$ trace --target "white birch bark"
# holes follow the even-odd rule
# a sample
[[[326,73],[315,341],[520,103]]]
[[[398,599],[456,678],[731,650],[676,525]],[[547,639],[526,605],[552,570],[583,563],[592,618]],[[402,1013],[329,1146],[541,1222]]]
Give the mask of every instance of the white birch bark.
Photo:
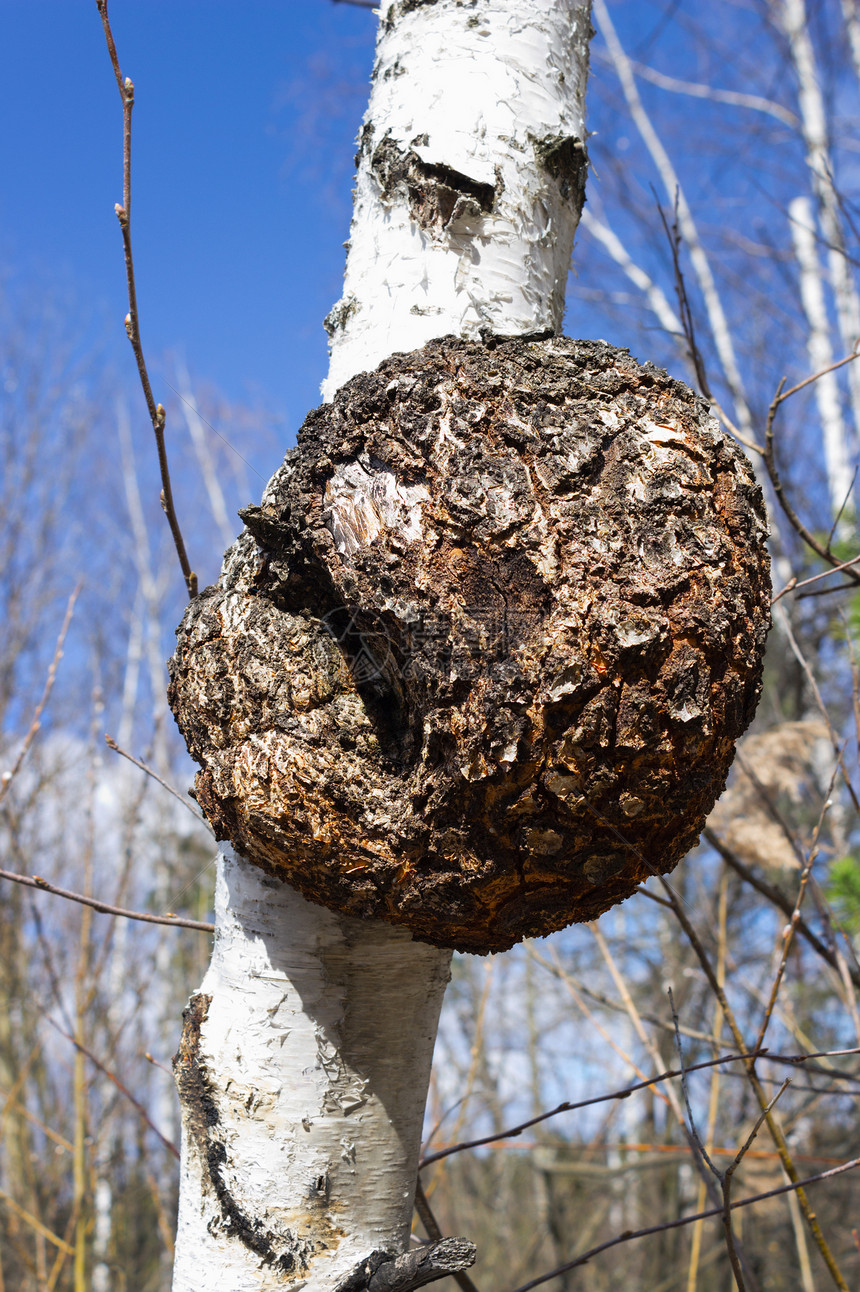
[[[795,256],[798,264],[801,299],[807,324],[807,350],[811,372],[823,371],[834,362],[817,243],[817,232],[810,199],[800,196],[788,206]],[[829,495],[834,515],[838,514],[848,500],[853,481],[853,472],[847,450],[847,442],[838,381],[836,372],[827,372],[814,385],[821,427]]]
[[[342,916],[309,903],[287,884],[268,877],[227,849],[220,858],[216,894],[216,939],[211,965],[191,1006],[196,1021],[186,1031],[176,1067],[183,1102],[182,1171],[174,1292],[196,1292],[205,1287],[237,1292],[294,1286],[329,1292],[372,1250],[403,1251],[408,1240],[423,1114],[439,1011],[448,977],[450,954],[412,941],[404,929]]]
[[[327,320],[331,338],[331,367],[322,391],[328,399],[353,374],[373,368],[391,352],[417,349],[430,339],[450,333],[465,337],[559,332],[561,326],[565,287],[580,204],[569,191],[563,174],[577,140],[584,163],[584,102],[591,6],[581,0],[483,0],[479,7],[442,0],[409,8],[388,0],[380,8],[380,34],[370,102],[361,133],[353,219],[343,294]],[[447,180],[452,205],[422,201],[422,192]]]
[[[314,905],[227,849],[219,861],[214,959],[199,992],[191,998],[175,1066],[183,1105],[182,1162],[174,1292],[263,1292],[280,1287],[332,1292],[375,1249],[402,1254],[408,1242],[422,1121],[437,1021],[451,954],[414,942],[403,929],[338,915]],[[415,6],[389,2],[382,5],[373,97],[361,136],[376,142],[362,154],[344,298],[333,314],[329,395],[352,374],[377,363],[395,349],[410,349],[446,332],[526,334],[558,330],[581,192],[566,182],[569,174],[584,176],[583,105],[589,33],[588,4],[581,1],[484,0],[479,8],[445,0]],[[435,212],[410,210],[409,181],[395,182],[391,172],[400,155]]]
[[[842,11],[849,43],[853,68],[856,77],[860,82],[860,8],[858,8],[857,0],[842,0]]]
[[[91,1292],[111,1292],[111,1273],[107,1258],[112,1226],[113,1192],[109,1177],[107,1173],[98,1175],[93,1194],[93,1266],[91,1280]]]
[[[826,109],[815,54],[810,35],[805,0],[772,0],[777,21],[787,39],[797,79],[801,126],[812,187],[819,203],[819,217],[827,253],[827,264],[842,350],[847,354],[860,340],[860,295],[857,291],[846,249],[843,225],[834,179],[834,169],[829,144]],[[860,368],[857,363],[848,365],[846,372],[855,428],[860,428]]]

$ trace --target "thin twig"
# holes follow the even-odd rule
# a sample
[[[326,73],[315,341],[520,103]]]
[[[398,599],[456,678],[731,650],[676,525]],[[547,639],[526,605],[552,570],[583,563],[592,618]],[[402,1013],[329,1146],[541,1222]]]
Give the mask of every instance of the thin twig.
[[[623,976],[620,972],[606,940],[595,922],[589,922],[588,926],[597,942],[614,984],[625,1007],[635,1032],[657,1066],[661,1058],[657,1047],[646,1031]],[[671,1108],[688,1144],[703,1185],[710,1195],[711,1201],[716,1202],[719,1196],[708,1173],[707,1167],[700,1152],[701,1147],[690,1112],[690,1124],[685,1120],[684,1112],[675,1090],[669,1085],[664,1097]],[[686,1082],[682,1061],[682,1083]],[[558,958],[555,952],[556,965],[559,970]]]
[[[680,1064],[682,1092],[689,1122],[690,1139],[701,1159],[718,1181],[722,1182],[721,1174],[713,1162],[699,1134],[692,1111],[687,1080],[687,1070],[684,1063],[679,1021],[672,988],[668,987],[668,992],[674,1027],[676,1048]]]
[[[798,596],[798,600],[817,598],[833,595],[839,592],[846,591],[856,591],[856,585],[852,583],[842,583],[829,588],[818,589],[808,592],[803,592]]]
[[[40,728],[42,715],[48,702],[55,682],[58,666],[63,654],[64,643],[71,621],[76,601],[83,585],[79,583],[70,595],[41,698],[35,708],[30,726],[27,732],[16,760],[11,770],[4,772],[0,778],[0,804],[4,800],[14,779],[18,775],[33,742]]]
[[[0,869],[0,878],[57,895],[65,899],[90,907],[100,913],[149,923],[194,929],[198,931],[210,933],[214,933],[214,924],[188,919],[171,914],[161,916],[142,912],[136,912],[104,903],[92,898],[54,885],[40,876],[28,876]]]
[[[153,779],[159,784],[188,810],[196,820],[205,826],[210,832],[214,833],[210,824],[200,811],[191,805],[188,799],[173,787],[146,763],[138,759],[119,746],[112,736],[105,732],[104,740],[109,748],[126,759]]]
[[[634,1231],[628,1230],[585,1252],[575,1259],[552,1270],[516,1288],[512,1292],[528,1292],[551,1279],[587,1263],[595,1256],[604,1251],[636,1239],[679,1228],[706,1219],[722,1215],[723,1207],[715,1207],[707,1210],[656,1225]],[[792,1192],[797,1192],[811,1185],[860,1167],[860,1158],[854,1158],[843,1164],[812,1176],[796,1180],[768,1191],[729,1203],[732,1211]]]
[[[847,569],[860,563],[860,554],[846,561],[799,582],[794,578],[773,598],[771,604],[773,605],[789,592],[793,592],[828,577],[834,573]],[[843,584],[836,588],[824,590],[828,593],[854,586],[853,584]]]
[[[761,445],[743,434],[732,420],[726,413],[718,401],[711,394],[710,401],[712,408],[716,410],[718,416],[729,431],[731,435],[751,451],[762,455],[764,451]]]
[[[451,1155],[497,1142],[517,1137],[531,1127],[567,1111],[573,1111],[611,1101],[625,1099],[637,1092],[659,1084],[663,1081],[682,1076],[682,1068],[665,1071],[615,1091],[575,1102],[566,1101],[509,1129],[483,1137],[459,1143],[426,1155],[420,1161],[418,1169],[422,1170],[436,1162]],[[687,1071],[691,1072],[714,1067],[725,1063],[773,1057],[767,1052],[731,1054],[689,1065]],[[788,1060],[779,1055],[779,1061],[798,1061],[793,1057]]]
[[[792,631],[791,624],[781,607],[776,616],[779,620],[780,628],[788,639],[792,652],[803,670],[816,703],[827,727],[832,747],[843,773],[844,782],[856,813],[860,816],[860,802],[852,784],[844,759],[844,746],[840,745],[839,739],[835,731],[812,669],[802,652]]]
[[[769,1116],[775,1104],[791,1083],[790,1079],[786,1078],[765,1108],[761,1111],[744,1143],[725,1172],[720,1175],[723,1197],[723,1207],[722,1220],[727,1248],[732,1269],[739,1292],[745,1292],[745,1285],[733,1230],[731,1214],[732,1210],[731,1193],[734,1175],[743,1158],[749,1150],[762,1125]]]
[[[419,1171],[446,1157],[476,1148],[515,1138],[531,1127],[567,1111],[574,1111],[613,1100],[625,1099],[642,1090],[682,1075],[682,1068],[668,1070],[615,1091],[576,1102],[566,1101],[549,1110],[512,1127],[484,1137],[458,1143],[425,1155],[419,1163]],[[686,1072],[694,1072],[734,1062],[764,1059],[769,1062],[798,1066],[817,1059],[855,1056],[860,1054],[860,1046],[837,1050],[818,1051],[797,1055],[785,1055],[765,1049],[757,1052],[732,1053],[686,1066]],[[854,1082],[860,1080],[856,1075],[817,1066],[813,1069],[831,1078]],[[428,1142],[434,1137],[431,1132]]]
[[[560,972],[557,966],[530,947],[530,953],[535,962],[554,975],[561,978],[565,985],[571,983],[582,996],[592,1000],[612,1011],[628,1014],[629,1012],[625,1004],[587,985],[567,971]],[[683,1025],[681,1029],[683,1035],[692,1040],[702,1041],[710,1045],[718,1044],[718,1039],[713,1033],[688,1027]],[[674,1031],[672,1025],[662,1018],[655,1014],[638,1010],[639,1017],[656,1029],[670,1032]],[[634,891],[646,894],[648,890],[640,888]],[[670,904],[660,899],[661,903],[672,909]]]
[[[770,1112],[766,1112],[765,1121],[785,1172],[796,1189],[796,1194],[806,1220],[834,1282],[841,1292],[849,1292],[848,1286],[829,1247],[816,1215],[805,1193],[783,1132]],[[697,932],[668,880],[660,874],[659,882],[674,904],[675,914],[704,972],[712,991],[718,999],[739,1051],[745,1049],[741,1030],[724,990],[720,984]],[[748,1079],[761,1109],[765,1110],[769,1101],[758,1077],[754,1057],[745,1065]]]
[[[170,527],[189,597],[196,597],[198,588],[197,577],[191,568],[175,509],[166,451],[164,430],[166,414],[163,405],[155,402],[141,342],[131,235],[131,171],[132,113],[134,102],[134,86],[131,79],[122,75],[108,15],[108,0],[96,0],[103,28],[112,67],[121,99],[123,116],[123,201],[114,205],[123,240],[129,310],[125,320],[126,331],[131,344],[155,438],[162,484],[161,503]]]
[[[150,1052],[145,1051],[143,1055],[144,1059],[155,1067],[166,1073],[167,1075],[172,1077],[171,1070],[164,1064],[157,1060]]]
[[[852,494],[857,480],[859,466],[855,465],[851,482],[846,492],[841,505],[833,521],[828,537],[826,545],[829,551],[833,539],[839,526]]]
[[[695,338],[693,315],[680,263],[680,249],[682,241],[678,215],[679,189],[675,190],[674,220],[670,228],[667,218],[652,186],[652,190],[670,247],[672,257],[676,292],[682,327],[690,358],[702,396],[710,401],[711,393],[704,360]]]
[[[729,1001],[694,925],[685,909],[685,905],[665,876],[645,857],[641,850],[609,821],[598,813],[592,806],[591,810],[623,845],[636,856],[645,869],[655,877],[672,904],[674,912],[701,966],[711,990],[721,1006],[738,1051],[746,1051],[743,1035]],[[808,1225],[835,1285],[842,1292],[850,1292],[823,1232],[817,1217],[802,1187],[798,1187],[796,1194]],[[768,1113],[766,1117],[768,1129],[786,1174],[792,1182],[797,1182],[798,1174],[784,1134],[772,1114]],[[766,1107],[768,1100],[755,1068],[755,1057],[745,1064],[747,1078],[761,1109]]]
[[[755,889],[789,918],[793,917],[794,903],[777,888],[758,876],[726,845],[714,833],[709,827],[704,827],[703,837],[731,868],[747,883]],[[838,963],[835,955],[812,930],[802,916],[798,916],[795,925],[797,932],[801,934],[820,957],[833,968],[838,970]],[[856,986],[860,988],[860,971],[849,965],[849,973]]]
[[[13,1212],[17,1216],[49,1242],[67,1255],[74,1255],[75,1249],[62,1238],[55,1234],[36,1217],[19,1205],[11,1195],[0,1189],[0,1197]]]
[[[688,1122],[682,1121],[682,1126],[700,1173],[702,1185],[713,1198],[720,1197],[725,1211],[727,1204],[725,1177],[715,1164],[699,1134],[692,1109],[687,1082],[687,1071],[684,1062],[680,1034],[680,1024],[671,986],[668,991],[674,1026],[676,1045],[681,1066],[681,1081]],[[727,1249],[739,1292],[746,1292],[746,1285],[743,1275],[743,1265],[747,1266],[749,1276],[756,1290],[758,1286],[744,1250],[739,1249],[731,1227],[730,1214],[724,1215],[724,1226]],[[720,1187],[720,1194],[716,1194],[708,1171]],[[721,971],[719,977],[721,982],[723,976]]]
[[[796,115],[779,103],[759,95],[723,89],[670,76],[649,66],[631,59],[630,64],[637,76],[671,92],[748,109],[771,115],[792,129],[797,129],[800,123]],[[601,60],[601,51],[595,51],[597,58]],[[601,61],[609,62],[604,53]]]
[[[179,1160],[180,1154],[178,1148],[154,1124],[143,1106],[116,1075],[109,1069],[79,1040],[64,1030],[48,1015],[47,1020],[51,1026],[63,1036],[81,1053],[92,1062],[95,1067],[114,1084],[132,1105],[146,1125],[150,1128],[168,1150]]]
[[[651,901],[668,909],[672,909],[670,902],[666,899],[653,892],[643,885],[638,885],[634,891]]]
[[[165,384],[174,392],[181,401],[189,407],[193,412],[231,451],[241,462],[261,480],[265,483],[266,479],[235,447],[231,442],[200,413],[199,409],[169,382],[165,380]]]
[[[813,834],[813,838],[801,874],[797,894],[792,912],[783,932],[781,952],[777,969],[753,1049],[760,1049],[772,1016],[781,984],[783,979],[807,887],[809,883],[813,863],[818,854],[818,842],[826,814],[832,803],[831,797],[839,767],[837,763],[832,774],[827,793]]]
[[[810,384],[860,357],[860,352],[856,348],[851,354],[806,378],[789,389],[785,389],[786,378],[781,379],[769,408],[766,423],[765,445],[763,460],[777,499],[784,513],[792,526],[805,543],[820,557],[834,567],[840,567],[839,558],[831,552],[830,541],[824,546],[801,521],[788,499],[776,464],[774,426],[777,413],[782,403]],[[860,574],[849,568],[848,573],[853,584],[860,585]]]

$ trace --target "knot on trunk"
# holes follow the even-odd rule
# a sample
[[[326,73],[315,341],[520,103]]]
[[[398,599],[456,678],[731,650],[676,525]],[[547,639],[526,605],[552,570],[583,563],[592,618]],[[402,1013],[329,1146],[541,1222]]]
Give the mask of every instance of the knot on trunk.
[[[465,1238],[454,1237],[427,1243],[397,1257],[381,1251],[376,1251],[358,1265],[352,1273],[337,1287],[337,1292],[408,1292],[444,1278],[456,1275],[475,1264],[476,1246]]]
[[[311,413],[261,503],[241,513],[247,528],[226,555],[221,580],[188,605],[171,665],[170,702],[199,771],[196,795],[217,832],[257,864],[294,884],[307,898],[354,915],[387,918],[433,944],[484,954],[600,914],[656,871],[669,872],[696,841],[758,701],[770,595],[763,500],[744,455],[717,427],[703,401],[664,372],[606,344],[562,339],[473,343],[446,338],[351,379],[330,403]]]

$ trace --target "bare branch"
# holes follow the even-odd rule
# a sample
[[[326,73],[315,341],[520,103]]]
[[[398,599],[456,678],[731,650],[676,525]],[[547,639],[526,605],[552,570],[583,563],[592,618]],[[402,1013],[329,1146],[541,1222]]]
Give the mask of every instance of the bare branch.
[[[723,1199],[722,1220],[727,1248],[732,1269],[739,1292],[745,1292],[745,1284],[733,1229],[731,1214],[732,1210],[731,1193],[734,1174],[756,1137],[761,1126],[769,1116],[777,1101],[791,1083],[789,1078],[785,1080],[756,1120],[750,1133],[728,1168],[721,1176]]]
[[[188,928],[203,932],[214,933],[214,924],[191,920],[171,914],[162,916],[140,912],[136,912],[106,904],[95,899],[54,885],[39,876],[28,876],[0,869],[0,879],[4,879],[32,888],[39,889],[92,908],[100,913],[155,924]]]
[[[676,294],[678,300],[681,323],[690,361],[702,396],[710,401],[712,397],[703,357],[696,340],[692,310],[686,288],[680,262],[680,251],[682,240],[678,211],[680,190],[676,188],[673,221],[670,226],[661,204],[655,195],[657,207],[670,247],[672,257]]]
[[[443,1240],[443,1234],[434,1215],[419,1175],[416,1182],[415,1209],[427,1233],[429,1239],[438,1242]],[[462,1292],[478,1292],[473,1280],[461,1269],[454,1272],[452,1276]]]
[[[566,1101],[513,1127],[497,1133],[453,1145],[424,1156],[418,1165],[421,1170],[449,1156],[478,1147],[514,1138],[530,1128],[562,1113],[616,1100],[625,1099],[637,1092],[652,1087],[670,1079],[682,1076],[684,1068],[668,1070],[615,1091],[575,1102]],[[787,1059],[783,1056],[772,1056],[766,1051],[726,1055],[687,1066],[686,1071],[691,1072],[714,1067],[729,1062],[750,1061],[761,1057],[793,1062],[798,1061],[794,1057]]]
[[[41,718],[52,692],[67,633],[70,625],[76,601],[82,586],[79,582],[69,598],[64,618],[57,641],[41,698],[36,706],[31,723],[13,767],[0,776],[0,804],[4,800],[13,781],[20,771],[35,737],[40,728]]]
[[[787,964],[801,908],[809,882],[813,863],[818,854],[818,842],[826,813],[832,805],[831,797],[839,767],[838,761],[834,768],[826,795],[801,874],[798,890],[793,910],[783,933],[783,943],[776,972],[760,1026],[754,1049],[761,1048],[771,1019]]]
[[[778,889],[757,875],[706,825],[702,835],[710,845],[737,874],[788,917],[792,919],[795,903]],[[832,952],[817,936],[800,914],[795,923],[795,928],[821,958],[834,969],[838,968],[836,958]],[[860,971],[848,968],[855,986],[860,987]]]
[[[384,1252],[374,1251],[337,1287],[337,1292],[410,1292],[429,1283],[449,1276],[472,1265],[475,1261],[476,1251],[475,1245],[463,1238],[445,1238],[394,1257]]]
[[[670,76],[632,59],[631,66],[639,77],[667,91],[736,107],[744,108],[770,115],[793,129],[798,128],[799,120],[795,114],[774,100],[758,95],[726,90]]]
[[[96,0],[114,73],[122,104],[123,118],[123,203],[114,205],[122,235],[126,271],[129,311],[125,320],[125,326],[133,351],[155,438],[162,484],[161,502],[170,527],[189,597],[197,596],[197,575],[191,570],[175,508],[167,458],[164,432],[166,415],[163,405],[155,402],[141,342],[131,235],[131,173],[132,113],[134,101],[134,85],[129,77],[123,78],[108,14],[108,0]]]
[[[155,770],[120,747],[110,734],[105,733],[105,742],[110,749],[119,754],[152,778],[159,784],[188,810],[196,820],[205,826],[212,834],[212,827],[203,815],[179,792],[158,774]]]
[[[604,1251],[636,1239],[683,1227],[692,1223],[723,1214],[723,1207],[715,1207],[707,1210],[656,1225],[634,1231],[629,1230],[587,1251],[575,1259],[517,1287],[513,1292],[526,1292],[572,1269],[585,1264]],[[811,1185],[855,1169],[860,1165],[860,1158],[855,1158],[832,1169],[730,1203],[730,1209],[734,1211],[771,1198],[798,1191]]]
[[[54,1020],[47,1016],[47,1020],[51,1026],[63,1036],[81,1053],[92,1062],[95,1067],[114,1084],[117,1088],[133,1106],[142,1120],[153,1132],[167,1149],[179,1160],[180,1154],[177,1148],[154,1124],[143,1106],[116,1075],[101,1062],[81,1041],[61,1028]]]
[[[827,577],[836,572],[850,568],[860,563],[860,554],[827,570],[823,571],[800,582],[795,579],[790,580],[782,590],[772,598],[772,605],[776,604],[783,596],[790,592],[795,592]],[[841,584],[836,587],[823,590],[819,595],[823,595],[852,587],[854,584]]]

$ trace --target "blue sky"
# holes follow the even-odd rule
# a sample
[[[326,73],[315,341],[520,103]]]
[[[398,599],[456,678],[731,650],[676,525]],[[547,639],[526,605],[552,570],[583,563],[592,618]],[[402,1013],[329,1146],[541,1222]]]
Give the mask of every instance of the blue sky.
[[[318,399],[318,385],[328,365],[322,320],[340,292],[349,217],[352,145],[365,104],[376,20],[366,9],[317,0],[111,0],[110,12],[123,71],[135,81],[133,225],[143,340],[152,359],[168,351],[184,352],[193,374],[206,377],[236,400],[253,391],[282,413],[293,431]],[[121,323],[127,307],[119,230],[113,208],[121,196],[121,109],[94,0],[0,0],[3,51],[0,55],[0,264],[63,288],[95,312],[127,347]],[[132,360],[124,349],[117,356],[132,380]]]
[[[133,231],[143,341],[152,366],[166,353],[184,354],[193,377],[212,383],[233,400],[259,399],[286,421],[289,437],[319,400],[319,384],[328,367],[323,319],[340,294],[350,214],[354,142],[366,104],[377,18],[368,9],[322,0],[110,0],[110,14],[123,72],[134,80]],[[120,237],[113,207],[121,197],[121,109],[94,0],[0,0],[0,270],[52,289],[57,285],[104,322],[133,402],[139,398],[122,322],[127,307]],[[660,21],[661,6],[619,0],[613,8],[631,37],[641,41]]]
[[[322,320],[340,294],[349,216],[354,141],[366,103],[377,19],[366,8],[318,0],[109,0],[123,70],[136,81],[133,224],[143,340],[152,364],[170,353],[184,355],[196,382],[210,383],[230,399],[267,405],[290,441],[308,410],[316,405],[328,358]],[[94,0],[0,0],[0,293],[5,276],[62,290],[104,325],[133,409],[142,406],[122,323],[127,306],[119,231],[113,209],[121,194],[121,111]],[[695,209],[725,297],[749,385],[764,371],[762,408],[785,369],[786,322],[770,306],[782,292],[788,232],[785,203],[809,183],[798,141],[768,118],[660,91],[643,80],[640,84]],[[784,54],[759,9],[672,0],[613,0],[611,11],[629,53],[677,77],[794,99]],[[589,92],[590,202],[611,210],[613,224],[639,261],[674,299],[672,264],[655,201],[672,206],[621,105],[617,81],[595,41]],[[593,240],[581,233],[568,290],[568,334],[602,336],[685,375],[684,364],[628,283]],[[790,372],[807,371],[801,332],[793,338]],[[710,343],[688,267],[701,344],[708,354]],[[268,450],[253,461],[264,477],[277,463]],[[169,407],[170,390],[155,389]],[[785,307],[795,310],[790,283]]]

